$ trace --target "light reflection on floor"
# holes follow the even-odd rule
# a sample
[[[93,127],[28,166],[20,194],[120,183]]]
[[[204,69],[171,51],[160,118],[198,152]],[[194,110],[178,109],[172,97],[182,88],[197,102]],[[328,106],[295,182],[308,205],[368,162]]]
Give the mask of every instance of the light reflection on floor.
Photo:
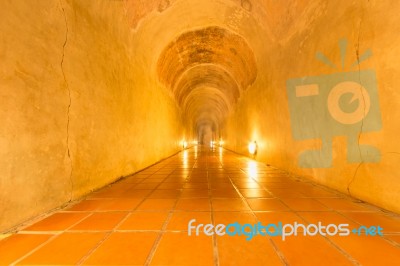
[[[0,241],[0,265],[13,263],[29,265],[59,264],[112,265],[255,265],[352,265],[359,263],[363,265],[392,265],[400,260],[400,219],[398,215],[384,212],[373,206],[357,201],[342,194],[306,181],[297,179],[280,170],[227,151],[219,147],[207,147],[195,146],[114,184],[89,195],[83,200],[23,229],[18,233]],[[290,237],[284,242],[278,237],[256,236],[250,241],[246,241],[244,236],[207,236],[203,233],[198,236],[188,236],[188,222],[195,218],[197,223],[227,224],[237,222],[242,224],[271,223],[348,223],[351,227],[379,225],[384,228],[384,237],[351,235],[346,237],[332,236],[304,236]]]

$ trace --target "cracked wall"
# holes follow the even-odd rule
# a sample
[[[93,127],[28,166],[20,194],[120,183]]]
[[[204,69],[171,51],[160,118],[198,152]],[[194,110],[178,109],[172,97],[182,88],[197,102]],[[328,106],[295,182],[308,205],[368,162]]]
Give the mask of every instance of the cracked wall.
[[[123,176],[141,169],[178,151],[182,138],[192,139],[196,132],[203,132],[208,140],[221,136],[227,148],[246,155],[248,142],[256,140],[258,148],[256,159],[310,179],[387,209],[399,212],[400,188],[398,171],[400,148],[397,138],[399,130],[399,92],[397,88],[400,66],[397,59],[400,51],[398,4],[388,1],[344,1],[302,0],[281,2],[273,0],[177,0],[103,1],[61,0],[49,2],[3,1],[1,5],[0,82],[0,170],[0,231],[80,197]],[[350,80],[365,87],[340,87],[332,93],[334,86]],[[361,113],[361,120],[352,120],[351,113]],[[348,92],[340,98],[342,90]]]
[[[269,43],[265,54],[256,53],[259,69],[263,69],[254,84],[239,101],[236,112],[229,118],[223,133],[227,147],[248,155],[247,144],[253,140],[257,140],[258,148],[257,159],[286,170],[296,175],[305,177],[386,209],[399,212],[400,188],[399,183],[400,175],[396,168],[400,163],[398,152],[400,148],[397,138],[400,127],[398,122],[400,114],[398,104],[400,95],[397,89],[398,82],[395,77],[400,75],[399,55],[400,51],[400,39],[397,34],[400,23],[396,14],[400,6],[388,1],[336,1],[331,3],[324,1],[309,1],[303,9],[299,8],[297,13],[292,11],[285,16],[289,29],[274,27],[273,38],[264,37],[264,43]],[[271,21],[272,25],[282,23]]]
[[[159,85],[157,78],[149,73],[148,69],[152,62],[150,56],[145,50],[145,45],[133,35],[128,20],[120,15],[124,9],[121,5],[106,1],[100,4],[90,1],[37,1],[35,5],[22,1],[14,2],[4,0],[1,4],[0,28],[2,32],[0,48],[1,67],[0,92],[0,204],[0,231],[8,229],[15,225],[80,197],[121,177],[137,171],[179,151],[182,135],[181,120],[176,103],[168,90]]]

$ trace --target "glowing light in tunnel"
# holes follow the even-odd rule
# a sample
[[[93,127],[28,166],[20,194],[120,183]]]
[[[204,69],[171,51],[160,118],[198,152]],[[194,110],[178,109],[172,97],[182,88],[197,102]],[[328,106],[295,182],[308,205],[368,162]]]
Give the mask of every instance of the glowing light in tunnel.
[[[189,151],[185,150],[183,152],[183,164],[184,168],[187,168],[188,166],[188,152]]]
[[[188,146],[188,145],[187,141],[183,140],[182,143],[183,150],[184,148],[185,150]]]
[[[248,146],[248,150],[251,155],[255,155],[257,152],[257,142],[255,141],[253,141],[249,143]]]
[[[255,161],[249,161],[247,167],[247,173],[250,178],[255,178],[253,179],[257,178],[258,171],[257,164]]]
[[[184,120],[198,128],[205,124],[214,125],[220,125],[234,110],[234,106],[237,102],[242,92],[246,90],[257,78],[257,66],[254,54],[252,49],[243,37],[225,28],[211,26],[190,31],[184,32],[166,45],[159,56],[157,63],[157,74],[161,82],[170,89],[184,116]],[[208,144],[209,139],[204,143]],[[210,146],[218,145],[214,143]]]
[[[221,139],[220,138],[219,145],[221,148],[224,144],[224,141]]]

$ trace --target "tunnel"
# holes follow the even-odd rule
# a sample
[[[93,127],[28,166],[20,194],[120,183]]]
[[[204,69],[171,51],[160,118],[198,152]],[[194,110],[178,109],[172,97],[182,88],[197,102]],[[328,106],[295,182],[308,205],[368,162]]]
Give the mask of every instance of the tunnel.
[[[400,3],[391,1],[257,0],[96,0],[12,1],[1,1],[0,85],[0,265],[397,265],[400,259],[400,144],[398,140],[400,109],[399,77],[400,73]]]

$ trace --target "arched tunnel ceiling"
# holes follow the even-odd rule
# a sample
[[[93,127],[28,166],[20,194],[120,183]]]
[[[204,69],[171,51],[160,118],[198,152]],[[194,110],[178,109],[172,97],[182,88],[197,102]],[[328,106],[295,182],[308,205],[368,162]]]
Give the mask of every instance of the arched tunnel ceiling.
[[[159,78],[173,93],[176,100],[184,113],[184,118],[196,125],[208,122],[215,125],[221,124],[236,103],[242,91],[254,82],[257,75],[256,61],[252,50],[242,37],[226,29],[219,27],[208,27],[186,32],[169,43],[164,49],[158,59],[157,70]]]
[[[211,87],[217,89],[225,95],[229,102],[235,103],[237,99],[240,95],[240,91],[239,87],[234,78],[228,72],[217,65],[211,64],[198,64],[198,65],[189,69],[184,73],[182,74],[180,79],[173,90],[176,96],[176,99],[180,105],[183,103],[187,94],[198,87]]]
[[[183,111],[186,119],[190,119],[192,117],[198,118],[199,115],[205,112],[209,112],[213,113],[216,118],[221,121],[230,110],[230,104],[226,100],[221,92],[212,88],[197,88],[190,93],[187,97],[184,103]]]

